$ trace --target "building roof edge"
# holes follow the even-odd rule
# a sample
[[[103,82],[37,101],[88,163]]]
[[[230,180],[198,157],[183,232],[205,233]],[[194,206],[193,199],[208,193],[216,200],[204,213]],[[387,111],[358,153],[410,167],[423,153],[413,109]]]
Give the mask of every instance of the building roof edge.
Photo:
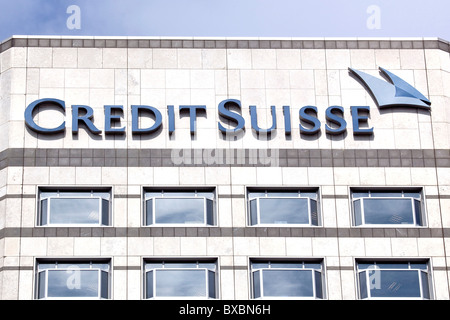
[[[450,42],[437,37],[311,37],[172,37],[160,37],[156,36],[148,37],[126,36],[73,36],[39,35],[13,35],[0,43],[0,53],[12,47],[30,47],[101,48],[197,48],[212,49],[216,48],[223,49],[439,49],[450,53]]]

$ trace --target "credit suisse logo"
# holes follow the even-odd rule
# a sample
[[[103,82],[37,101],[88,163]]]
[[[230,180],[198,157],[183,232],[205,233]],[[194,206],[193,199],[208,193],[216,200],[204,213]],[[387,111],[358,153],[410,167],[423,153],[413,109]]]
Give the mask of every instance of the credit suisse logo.
[[[363,82],[363,83],[371,93],[375,100],[379,108],[384,108],[400,106],[416,107],[421,108],[430,109],[431,102],[421,93],[415,88],[399,77],[385,69],[380,67],[379,69],[381,73],[391,81],[391,83],[382,80],[376,77],[355,69],[349,68],[349,71]]]

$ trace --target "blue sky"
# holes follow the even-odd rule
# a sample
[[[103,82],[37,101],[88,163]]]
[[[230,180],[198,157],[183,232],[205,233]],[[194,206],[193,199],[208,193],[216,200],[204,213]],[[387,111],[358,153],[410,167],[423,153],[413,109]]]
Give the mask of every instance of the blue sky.
[[[319,0],[314,1],[292,0],[13,0],[0,0],[0,42],[13,35],[138,36],[261,37],[438,37],[450,41],[450,0]],[[70,16],[66,11],[70,5],[77,5],[80,9],[80,29],[69,29],[66,23]]]

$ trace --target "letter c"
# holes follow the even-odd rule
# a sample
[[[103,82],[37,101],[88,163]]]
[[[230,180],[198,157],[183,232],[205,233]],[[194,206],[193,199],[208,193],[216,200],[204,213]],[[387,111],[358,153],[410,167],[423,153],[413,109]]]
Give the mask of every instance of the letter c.
[[[25,122],[28,127],[32,130],[38,133],[45,134],[49,134],[61,132],[65,131],[65,120],[62,124],[55,128],[44,128],[36,124],[33,119],[33,113],[35,108],[44,103],[48,103],[58,107],[62,109],[65,114],[65,102],[61,100],[49,98],[43,98],[45,99],[40,99],[33,102],[28,105],[25,111]]]

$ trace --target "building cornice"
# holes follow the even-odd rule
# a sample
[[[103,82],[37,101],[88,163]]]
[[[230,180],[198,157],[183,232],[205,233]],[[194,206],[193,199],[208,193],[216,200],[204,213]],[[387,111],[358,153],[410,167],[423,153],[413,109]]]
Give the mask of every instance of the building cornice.
[[[293,38],[289,37],[283,38],[262,38],[240,37],[113,37],[81,36],[23,36],[17,35],[7,39],[0,44],[0,53],[14,47],[72,48],[186,48],[209,49],[438,49],[450,53],[450,42],[439,38],[418,37],[414,38],[360,38],[356,37],[336,38]]]

